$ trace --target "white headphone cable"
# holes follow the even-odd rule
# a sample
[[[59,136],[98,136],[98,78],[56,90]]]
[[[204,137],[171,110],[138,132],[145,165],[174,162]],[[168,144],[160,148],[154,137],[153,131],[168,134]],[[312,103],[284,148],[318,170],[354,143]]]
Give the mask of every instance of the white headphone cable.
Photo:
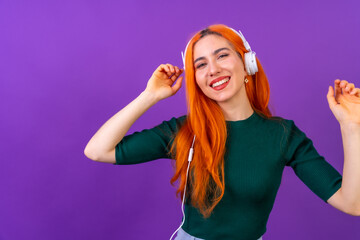
[[[196,135],[194,135],[194,137],[191,148],[190,149],[188,157],[188,165],[187,169],[185,185],[184,190],[182,204],[182,206],[183,220],[181,224],[178,228],[172,235],[170,238],[170,240],[172,240],[173,236],[178,232],[184,223],[185,221],[184,204],[186,188],[187,183],[188,173],[191,160],[192,162],[193,152],[193,148]]]

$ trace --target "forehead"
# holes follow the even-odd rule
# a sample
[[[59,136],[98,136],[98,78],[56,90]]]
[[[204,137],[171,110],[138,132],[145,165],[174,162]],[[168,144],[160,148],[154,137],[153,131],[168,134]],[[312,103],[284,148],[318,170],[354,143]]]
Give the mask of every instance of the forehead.
[[[193,55],[194,59],[195,59],[199,57],[210,55],[217,49],[226,47],[230,49],[234,50],[233,46],[228,41],[228,40],[221,36],[215,35],[216,34],[212,34],[204,37],[197,41],[194,46],[193,51]]]

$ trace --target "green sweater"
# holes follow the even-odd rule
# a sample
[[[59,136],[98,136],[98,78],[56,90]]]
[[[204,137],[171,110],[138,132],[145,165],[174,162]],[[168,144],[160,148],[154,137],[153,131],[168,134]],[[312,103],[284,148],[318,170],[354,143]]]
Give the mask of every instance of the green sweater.
[[[273,206],[278,189],[280,185],[284,166],[291,166],[298,177],[319,197],[325,202],[341,187],[342,177],[315,149],[312,142],[292,121],[277,117],[273,119],[265,119],[255,112],[249,118],[238,121],[226,121],[228,134],[225,157],[225,194],[208,219],[204,219],[198,210],[189,203],[185,203],[185,222],[182,228],[191,235],[208,240],[214,239],[231,240],[237,239],[242,240],[250,240],[257,239],[266,232],[266,224]],[[166,155],[173,141],[173,137],[186,119],[186,115],[168,121],[164,121],[156,127],[138,132],[125,136],[121,142],[116,146],[116,165],[141,163],[161,158],[173,159],[173,156]]]

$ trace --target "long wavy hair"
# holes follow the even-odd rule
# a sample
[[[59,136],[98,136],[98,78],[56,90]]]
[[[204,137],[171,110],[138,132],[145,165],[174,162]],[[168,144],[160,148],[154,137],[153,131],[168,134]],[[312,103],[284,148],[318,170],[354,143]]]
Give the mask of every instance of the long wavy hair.
[[[196,84],[193,54],[194,45],[202,38],[211,34],[215,34],[224,37],[234,48],[242,59],[247,51],[242,40],[233,30],[222,24],[212,25],[196,33],[189,42],[185,54],[185,74],[186,84],[187,118],[177,133],[170,150],[171,154],[175,157],[175,172],[169,183],[173,185],[179,178],[179,185],[176,194],[182,199],[185,186],[186,175],[188,163],[188,153],[192,143],[194,135],[196,135],[193,160],[190,165],[187,187],[185,199],[189,200],[192,206],[196,207],[205,218],[208,218],[215,207],[223,197],[225,188],[224,173],[224,163],[225,145],[227,137],[226,121],[221,108],[215,101],[207,97]],[[272,116],[268,107],[270,92],[268,81],[263,69],[257,57],[256,60],[259,71],[254,75],[247,75],[246,77],[249,81],[245,86],[247,95],[251,105],[252,109],[262,116],[268,118]]]

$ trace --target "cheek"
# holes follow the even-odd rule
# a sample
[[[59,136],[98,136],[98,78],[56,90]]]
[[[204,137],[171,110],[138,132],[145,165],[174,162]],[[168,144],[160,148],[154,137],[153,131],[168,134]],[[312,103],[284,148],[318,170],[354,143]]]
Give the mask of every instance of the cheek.
[[[240,73],[241,74],[245,75],[246,73],[245,67],[241,60],[237,60],[239,61],[234,61],[232,65],[233,71],[236,71]]]
[[[205,81],[203,77],[199,74],[195,74],[195,80],[197,84],[199,87],[203,87],[205,85]]]
[[[239,62],[234,60],[235,59],[233,59],[229,60],[227,63],[226,61],[226,66],[227,68],[232,70],[236,69],[237,66],[239,66]]]

